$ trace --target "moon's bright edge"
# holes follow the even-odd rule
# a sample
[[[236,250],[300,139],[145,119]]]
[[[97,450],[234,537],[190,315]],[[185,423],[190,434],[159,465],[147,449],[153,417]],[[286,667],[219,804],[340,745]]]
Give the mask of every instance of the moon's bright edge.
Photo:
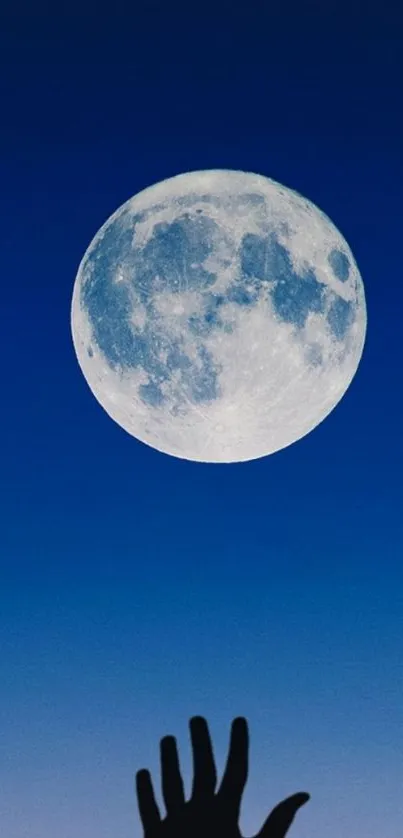
[[[321,210],[294,191],[260,175],[236,171],[214,170],[183,174],[151,186],[123,204],[98,231],[82,259],[74,286],[71,315],[73,341],[79,365],[94,396],[113,420],[134,437],[164,453],[190,460],[219,463],[251,460],[274,453],[306,435],[330,413],[350,385],[359,364],[365,341],[367,318],[363,284],[352,251],[338,230]]]

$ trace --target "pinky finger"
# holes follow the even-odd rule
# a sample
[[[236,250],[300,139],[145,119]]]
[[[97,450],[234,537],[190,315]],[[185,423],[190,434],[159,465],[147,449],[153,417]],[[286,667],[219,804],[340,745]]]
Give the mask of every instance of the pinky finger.
[[[150,774],[148,770],[142,769],[136,773],[136,788],[139,812],[145,835],[148,838],[152,838],[154,831],[160,826],[161,820],[160,813],[155,798]]]

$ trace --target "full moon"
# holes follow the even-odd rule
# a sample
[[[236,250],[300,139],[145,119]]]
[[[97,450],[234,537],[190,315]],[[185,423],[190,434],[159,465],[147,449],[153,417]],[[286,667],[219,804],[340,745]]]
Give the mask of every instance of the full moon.
[[[194,461],[225,463],[253,460],[281,450],[308,434],[331,412],[347,390],[358,368],[364,345],[367,320],[363,283],[352,252],[342,235],[324,213],[298,193],[264,176],[240,171],[210,170],[181,174],[151,186],[127,201],[105,222],[89,246],[81,262],[74,285],[71,314],[73,342],[79,364],[92,393],[110,417],[135,438],[164,453]]]

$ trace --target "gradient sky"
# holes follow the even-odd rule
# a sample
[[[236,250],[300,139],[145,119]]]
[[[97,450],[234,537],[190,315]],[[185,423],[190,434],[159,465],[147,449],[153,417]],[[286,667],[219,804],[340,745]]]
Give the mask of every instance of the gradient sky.
[[[210,724],[220,772],[223,767],[232,717],[246,714],[251,733],[250,774],[240,821],[244,834],[255,833],[273,804],[292,792],[305,789],[313,795],[289,833],[294,838],[398,838],[403,823],[403,640],[402,365],[401,338],[403,295],[401,263],[403,158],[401,22],[384,2],[363,16],[349,4],[292,6],[270,14],[266,3],[242,4],[242,12],[203,3],[184,12],[152,0],[129,15],[112,4],[110,14],[34,10],[3,14],[0,39],[1,71],[1,294],[2,328],[0,663],[0,833],[7,838],[141,838],[134,793],[135,770],[151,768],[159,795],[158,739],[169,732],[178,737],[187,791],[192,778],[187,726],[190,715],[205,714]],[[282,452],[250,463],[219,465],[192,463],[161,454],[131,438],[107,416],[93,397],[76,363],[70,330],[70,303],[77,266],[96,231],[119,205],[146,186],[178,173],[205,168],[231,168],[259,172],[301,192],[327,213],[349,242],[364,280],[368,310],[367,342],[358,372],[342,402],[315,431]]]

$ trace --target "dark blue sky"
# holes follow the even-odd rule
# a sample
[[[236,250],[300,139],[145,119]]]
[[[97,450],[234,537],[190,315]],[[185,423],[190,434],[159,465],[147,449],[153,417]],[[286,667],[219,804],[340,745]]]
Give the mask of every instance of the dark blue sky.
[[[129,14],[113,6],[108,12],[20,10],[3,15],[0,39],[1,69],[2,339],[0,666],[0,830],[8,838],[95,838],[141,836],[133,789],[134,771],[146,765],[158,775],[158,739],[167,732],[179,736],[187,789],[190,785],[187,717],[201,712],[209,719],[221,770],[232,716],[247,715],[251,731],[251,767],[241,824],[247,835],[257,831],[269,808],[285,795],[304,788],[313,795],[291,832],[296,836],[395,838],[402,828],[403,732],[402,457],[401,246],[403,160],[401,21],[385,4],[373,11],[339,4],[270,11],[268,3],[242,4],[241,13],[219,4],[178,9],[151,2]],[[77,267],[94,233],[118,206],[144,187],[181,172],[208,168],[231,168],[259,172],[303,193],[329,215],[351,246],[364,281],[368,310],[367,342],[358,372],[342,402],[312,434],[273,456],[243,464],[209,465],[170,458],[136,441],[110,420],[94,399],[77,365],[70,333],[70,304]]]

